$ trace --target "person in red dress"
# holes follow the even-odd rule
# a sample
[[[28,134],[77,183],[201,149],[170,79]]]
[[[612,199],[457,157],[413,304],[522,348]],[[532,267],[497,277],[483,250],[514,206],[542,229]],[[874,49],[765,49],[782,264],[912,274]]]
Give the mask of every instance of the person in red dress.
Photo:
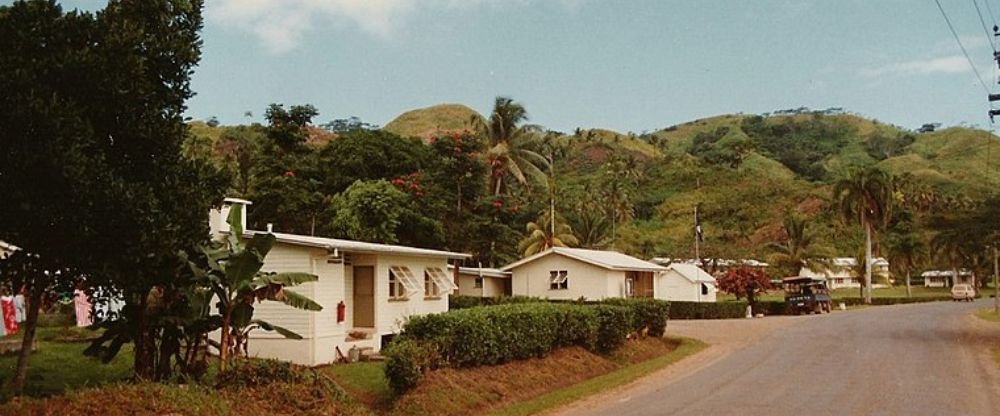
[[[5,330],[8,335],[17,333],[18,329],[18,324],[16,316],[16,310],[14,302],[14,298],[10,295],[8,290],[4,288],[0,297],[0,309],[2,309],[3,317],[3,322]]]

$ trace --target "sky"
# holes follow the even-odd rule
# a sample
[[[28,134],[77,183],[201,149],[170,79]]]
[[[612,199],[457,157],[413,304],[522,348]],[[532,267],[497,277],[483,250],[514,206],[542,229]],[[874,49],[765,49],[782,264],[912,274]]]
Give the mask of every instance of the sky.
[[[973,4],[980,5],[987,27],[1000,17],[1000,0],[940,0],[981,76],[980,83],[933,0],[845,0],[831,1],[753,0],[700,0],[207,0],[202,61],[191,81],[197,95],[189,101],[189,116],[196,119],[218,118],[224,125],[260,121],[268,103],[311,104],[320,110],[316,123],[354,116],[381,126],[407,110],[442,103],[460,103],[487,114],[496,96],[509,96],[525,105],[531,122],[559,131],[596,127],[640,133],[700,118],[727,113],[761,113],[804,106],[816,109],[836,107],[911,129],[928,122],[988,126],[986,88],[998,90],[991,46]],[[94,10],[107,3],[99,0],[63,1],[64,8]]]

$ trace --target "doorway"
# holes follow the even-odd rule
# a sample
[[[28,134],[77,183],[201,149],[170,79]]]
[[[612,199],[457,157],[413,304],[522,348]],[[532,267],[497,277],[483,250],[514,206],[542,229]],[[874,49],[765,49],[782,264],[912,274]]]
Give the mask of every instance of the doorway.
[[[353,322],[353,327],[358,328],[371,328],[375,327],[374,314],[374,266],[355,266],[353,270],[353,303],[354,307]]]

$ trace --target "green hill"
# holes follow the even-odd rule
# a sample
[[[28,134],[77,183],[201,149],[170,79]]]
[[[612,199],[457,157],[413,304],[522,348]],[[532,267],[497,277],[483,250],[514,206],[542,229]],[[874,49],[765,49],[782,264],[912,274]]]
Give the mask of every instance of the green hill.
[[[483,117],[474,110],[461,104],[441,104],[408,111],[400,115],[385,125],[383,130],[405,137],[417,137],[426,138],[443,132],[458,131],[472,128],[470,122],[474,117],[481,118]]]
[[[567,193],[589,194],[605,174],[600,168],[611,156],[632,158],[642,173],[633,197],[635,216],[618,230],[618,249],[642,256],[693,256],[692,226],[694,205],[702,203],[702,220],[707,233],[702,255],[729,257],[748,256],[765,257],[763,246],[779,237],[781,220],[789,211],[814,215],[821,240],[835,247],[843,256],[853,255],[860,240],[859,232],[827,211],[832,183],[854,170],[875,164],[896,175],[909,174],[942,193],[977,193],[989,188],[985,174],[987,149],[992,140],[991,164],[1000,163],[1000,142],[983,130],[956,127],[923,134],[853,114],[801,111],[794,114],[766,115],[725,114],[686,122],[643,135],[593,128],[549,135],[549,149],[556,149],[556,168],[559,185]],[[421,135],[434,131],[461,128],[473,112],[464,106],[442,105],[406,112],[385,128],[398,134]],[[1000,180],[995,169],[992,180]]]

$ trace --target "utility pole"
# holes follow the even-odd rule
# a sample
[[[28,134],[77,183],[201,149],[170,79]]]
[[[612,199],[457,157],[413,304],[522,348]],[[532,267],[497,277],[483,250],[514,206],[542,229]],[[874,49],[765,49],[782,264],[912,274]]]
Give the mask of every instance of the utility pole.
[[[1000,314],[1000,284],[998,284],[998,280],[1000,275],[1000,258],[998,258],[998,249],[995,245],[993,249],[994,259],[994,287],[995,291],[994,296],[994,314]]]

